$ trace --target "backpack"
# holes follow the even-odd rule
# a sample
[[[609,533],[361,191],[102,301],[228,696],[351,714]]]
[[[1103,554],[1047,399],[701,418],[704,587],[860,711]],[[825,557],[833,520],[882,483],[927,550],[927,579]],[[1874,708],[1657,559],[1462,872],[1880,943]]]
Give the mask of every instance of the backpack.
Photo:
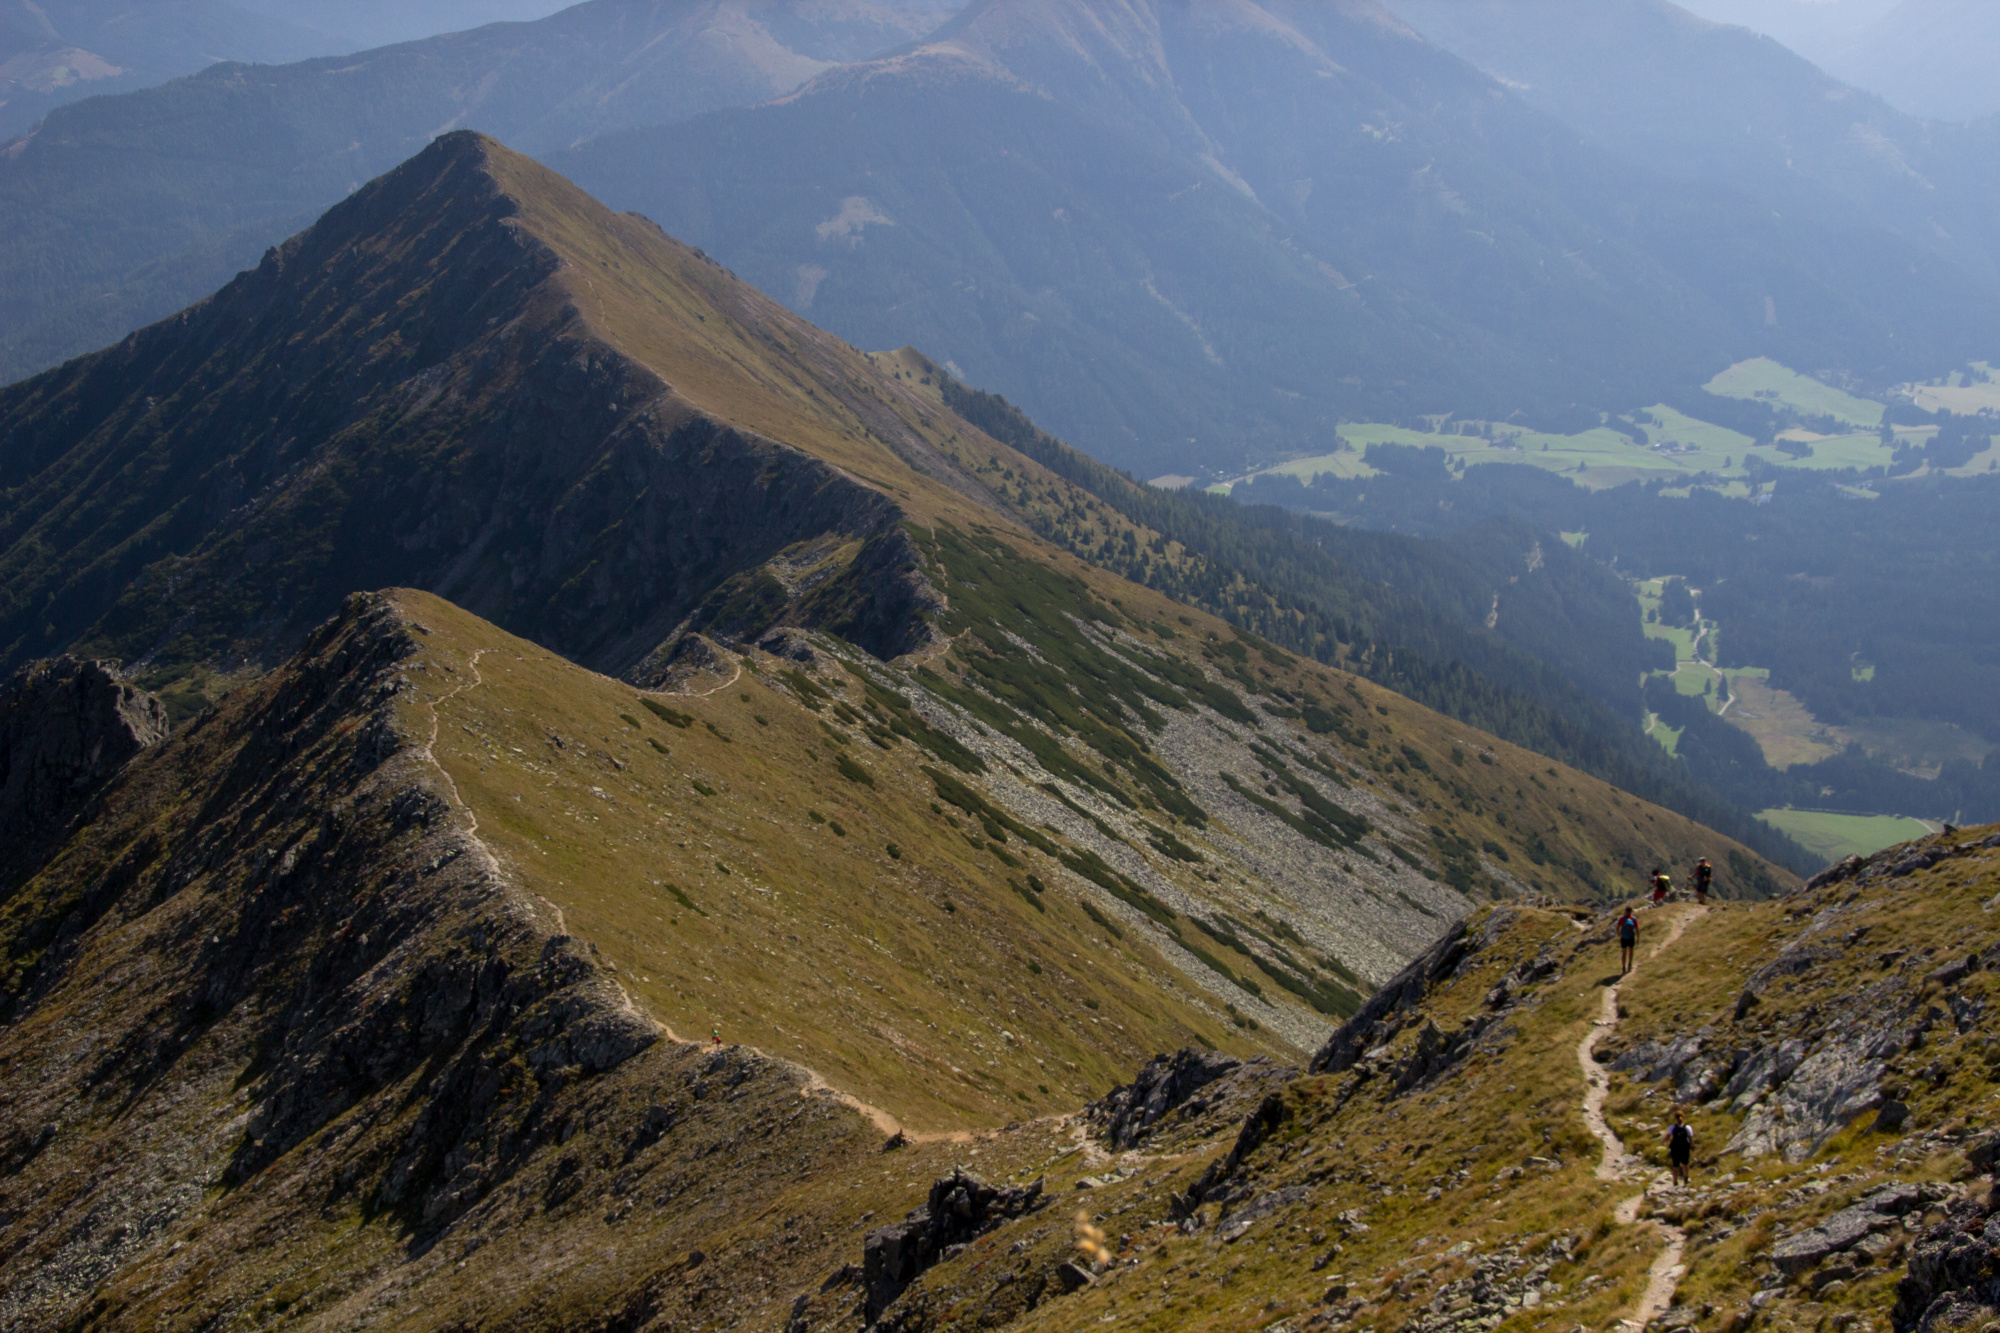
[[[1622,918],[1619,925],[1621,943],[1628,945],[1636,943],[1637,925],[1636,919],[1629,917]]]
[[[1691,1149],[1691,1130],[1685,1123],[1669,1127],[1669,1146],[1675,1150],[1686,1151]]]

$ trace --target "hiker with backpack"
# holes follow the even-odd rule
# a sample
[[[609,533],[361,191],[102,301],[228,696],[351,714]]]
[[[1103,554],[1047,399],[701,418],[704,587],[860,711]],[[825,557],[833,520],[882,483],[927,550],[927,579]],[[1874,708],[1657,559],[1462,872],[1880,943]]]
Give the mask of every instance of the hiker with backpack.
[[[1712,885],[1714,870],[1709,860],[1705,856],[1697,864],[1693,872],[1692,881],[1697,903],[1705,906]]]
[[[1656,906],[1663,904],[1667,899],[1671,891],[1671,877],[1660,867],[1656,867],[1652,876],[1652,903]]]
[[[1682,1112],[1677,1108],[1673,1114],[1673,1123],[1667,1129],[1666,1138],[1671,1170],[1675,1182],[1683,1187],[1688,1184],[1692,1147],[1692,1129],[1685,1122]]]
[[[1630,972],[1633,968],[1638,932],[1638,919],[1629,905],[1617,924],[1621,953],[1621,975]]]

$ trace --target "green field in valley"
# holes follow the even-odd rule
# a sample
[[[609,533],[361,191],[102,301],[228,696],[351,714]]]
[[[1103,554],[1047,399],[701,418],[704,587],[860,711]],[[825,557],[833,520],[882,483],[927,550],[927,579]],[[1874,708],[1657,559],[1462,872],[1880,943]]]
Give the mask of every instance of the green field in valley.
[[[1534,466],[1568,476],[1579,485],[1598,490],[1637,480],[1721,484],[1725,494],[1744,498],[1753,492],[1745,479],[1751,458],[1778,469],[1870,469],[1890,464],[1894,452],[1878,438],[1884,407],[1792,371],[1775,362],[1759,359],[1729,367],[1707,385],[1717,396],[1759,399],[1811,415],[1830,415],[1857,428],[1850,432],[1823,436],[1800,430],[1786,432],[1779,441],[1792,448],[1810,445],[1810,454],[1794,454],[1775,444],[1757,445],[1746,435],[1659,404],[1594,429],[1567,435],[1530,431],[1508,423],[1428,417],[1429,429],[1375,422],[1346,422],[1339,427],[1340,450],[1291,460],[1249,474],[1291,476],[1308,485],[1323,474],[1351,480],[1376,475],[1364,457],[1373,444],[1442,449],[1454,469],[1505,464]],[[1905,441],[1920,441],[1934,432],[1934,427],[1898,429]],[[1982,394],[1996,386],[1982,384],[1943,392]],[[1225,495],[1243,477],[1208,488]],[[1991,461],[1982,455],[1966,471],[1984,471]]]
[[[1917,819],[1890,815],[1857,815],[1820,811],[1784,809],[1771,809],[1759,813],[1761,819],[1784,832],[1813,852],[1825,856],[1830,863],[1854,855],[1866,856],[1898,843],[1923,837],[1935,830]]]
[[[1709,392],[1728,397],[1765,400],[1810,415],[1829,415],[1856,426],[1873,429],[1880,426],[1884,410],[1882,403],[1858,397],[1792,370],[1769,358],[1757,358],[1739,363],[1720,373],[1705,386]]]

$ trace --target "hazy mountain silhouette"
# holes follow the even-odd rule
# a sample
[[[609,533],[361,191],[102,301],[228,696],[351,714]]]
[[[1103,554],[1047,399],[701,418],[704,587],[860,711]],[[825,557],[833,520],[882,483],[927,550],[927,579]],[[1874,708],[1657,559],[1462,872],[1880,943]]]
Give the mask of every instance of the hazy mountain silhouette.
[[[1960,121],[2000,114],[2000,86],[1993,74],[2000,61],[2000,8],[1983,0],[1904,0],[1891,13],[1871,25],[1830,66],[1835,72],[1916,114]]]
[[[99,94],[125,92],[195,72],[222,60],[272,63],[298,60],[338,49],[335,41],[280,16],[255,12],[225,0],[0,0],[0,139],[22,132],[57,106]]]
[[[1716,21],[1740,24],[1773,37],[1839,77],[1880,96],[1910,114],[1956,120],[1967,120],[2000,112],[2000,96],[1991,74],[2000,53],[2000,10],[1984,0],[1683,0],[1687,8]]]
[[[1757,198],[1790,219],[1844,217],[1892,230],[1902,240],[1990,280],[2000,276],[2000,239],[1988,133],[1924,122],[1842,82],[1778,43],[1739,27],[1711,23],[1666,0],[1395,0],[1396,8],[1429,37],[1499,78],[1591,139],[1654,171]]]

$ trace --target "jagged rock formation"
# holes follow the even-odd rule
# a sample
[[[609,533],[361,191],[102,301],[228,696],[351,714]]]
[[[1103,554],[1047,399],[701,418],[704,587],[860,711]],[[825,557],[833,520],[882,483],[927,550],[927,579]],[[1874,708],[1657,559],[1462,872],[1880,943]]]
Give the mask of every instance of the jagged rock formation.
[[[1111,1147],[1122,1150],[1136,1146],[1168,1112],[1179,1111],[1185,1116],[1198,1115],[1207,1106],[1193,1102],[1199,1092],[1242,1068],[1244,1061],[1228,1054],[1184,1048],[1170,1056],[1158,1055],[1141,1068],[1133,1083],[1120,1088],[1091,1105],[1086,1112]]]
[[[1491,1051],[1507,1039],[1507,1031],[1498,1021],[1512,1009],[1533,999],[1533,987],[1562,975],[1557,955],[1548,947],[1513,967],[1489,988],[1482,1009],[1448,1032],[1419,1012],[1432,990],[1448,983],[1483,962],[1483,956],[1514,922],[1507,908],[1489,914],[1475,933],[1461,921],[1381,989],[1324,1044],[1308,1066],[1310,1073],[1337,1074],[1359,1069],[1363,1079],[1384,1073],[1394,1094],[1401,1094],[1433,1080],[1479,1046]],[[1388,1054],[1398,1035],[1415,1023],[1419,1034],[1413,1046],[1391,1059]]]
[[[166,712],[158,700],[120,679],[111,664],[65,657],[26,665],[0,688],[0,901],[15,877],[53,840],[60,836],[98,788],[143,750],[163,740],[167,732]]]
[[[934,1182],[925,1205],[912,1211],[904,1221],[868,1233],[862,1271],[864,1324],[876,1326],[883,1313],[912,1281],[949,1254],[1008,1222],[1025,1216],[1047,1204],[1040,1179],[1020,1188],[995,1187],[962,1170]]]
[[[1906,1275],[1897,1284],[1891,1321],[1896,1333],[1942,1333],[1946,1330],[1989,1325],[2000,1313],[2000,1219],[1992,1191],[1996,1158],[2000,1154],[2000,1136],[1989,1134],[1966,1151],[1969,1166],[1986,1176],[1986,1198],[1975,1193],[1956,1198],[1932,1187],[1917,1196],[1922,1203],[1948,1202],[1943,1216],[1923,1231],[1911,1249]],[[1896,1197],[1909,1198],[1907,1186]]]

